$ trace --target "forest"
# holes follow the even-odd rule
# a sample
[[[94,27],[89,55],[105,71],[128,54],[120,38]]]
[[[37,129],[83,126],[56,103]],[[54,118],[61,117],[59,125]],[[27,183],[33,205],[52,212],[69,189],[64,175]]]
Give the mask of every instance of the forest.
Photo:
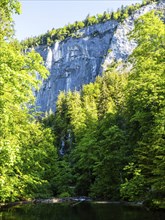
[[[95,82],[83,86],[82,91],[61,92],[58,98],[56,112],[46,113],[44,118],[33,110],[34,100],[33,89],[39,89],[40,81],[36,79],[36,71],[45,79],[49,74],[44,65],[44,60],[33,50],[24,54],[21,44],[13,38],[12,13],[20,13],[20,3],[16,0],[9,1],[1,0],[0,5],[0,13],[1,17],[0,26],[0,145],[0,202],[7,202],[27,200],[38,198],[88,196],[94,199],[132,201],[143,201],[147,206],[157,208],[165,208],[165,114],[165,26],[162,12],[152,11],[142,16],[136,20],[134,29],[129,36],[137,41],[138,45],[129,58],[127,63],[122,63],[122,68],[117,68],[121,63],[113,63],[102,76],[97,77]],[[132,67],[128,72],[128,62]]]

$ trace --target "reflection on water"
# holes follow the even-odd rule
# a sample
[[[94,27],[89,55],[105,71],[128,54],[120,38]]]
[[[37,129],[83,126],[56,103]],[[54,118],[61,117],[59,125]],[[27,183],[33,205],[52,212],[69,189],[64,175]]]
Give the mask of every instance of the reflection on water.
[[[165,212],[155,211],[157,212],[149,212],[141,208],[133,207],[123,206],[119,204],[112,204],[108,203],[102,204],[82,202],[74,206],[70,204],[63,204],[65,203],[57,204],[39,204],[25,205],[14,207],[5,212],[0,213],[0,220],[165,220]]]

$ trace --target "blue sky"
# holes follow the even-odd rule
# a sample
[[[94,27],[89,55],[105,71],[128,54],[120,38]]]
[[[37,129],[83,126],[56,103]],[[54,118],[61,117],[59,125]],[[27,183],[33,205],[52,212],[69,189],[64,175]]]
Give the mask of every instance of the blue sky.
[[[59,1],[55,0],[21,0],[22,8],[22,15],[15,15],[14,18],[15,23],[16,37],[20,40],[24,39],[28,37],[35,36],[42,34],[53,28],[57,28],[62,27],[67,24],[82,20],[89,14],[91,15],[95,15],[98,13],[102,13],[107,10],[112,11],[110,10],[115,10],[122,5],[129,5],[137,2],[141,3],[141,0],[82,0],[84,1],[78,0],[63,0]]]

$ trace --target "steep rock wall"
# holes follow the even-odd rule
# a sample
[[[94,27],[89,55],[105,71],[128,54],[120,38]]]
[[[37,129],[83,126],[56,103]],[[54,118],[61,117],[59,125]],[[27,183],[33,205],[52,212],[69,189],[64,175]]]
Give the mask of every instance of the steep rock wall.
[[[160,2],[162,3],[148,5],[138,10],[132,15],[126,19],[125,20],[123,23],[119,23],[119,24],[112,38],[109,49],[110,52],[107,55],[104,61],[103,62],[103,71],[106,70],[107,66],[113,62],[114,61],[118,61],[127,60],[128,57],[133,51],[137,45],[135,41],[133,40],[129,40],[128,34],[133,30],[134,26],[134,21],[140,17],[140,16],[145,14],[150,11],[154,9],[159,10],[165,9],[165,0],[164,2]]]
[[[85,29],[80,30],[78,34],[83,36],[79,38],[69,38],[64,41],[60,42],[56,42],[52,47],[40,47],[35,49],[39,52],[44,59],[47,67],[51,73],[47,80],[44,81],[42,86],[40,90],[37,95],[37,100],[36,104],[39,106],[41,111],[49,111],[49,109],[55,110],[55,104],[58,95],[60,91],[79,90],[81,89],[82,85],[94,81],[95,77],[98,75],[101,63],[102,63],[103,59],[107,54],[108,49],[115,30],[119,22],[113,21],[109,21],[105,23],[92,26]]]
[[[36,51],[39,52],[45,61],[45,66],[49,69],[50,73],[48,79],[43,81],[39,92],[36,92],[36,103],[37,109],[44,112],[50,110],[55,111],[57,98],[60,91],[66,91],[80,90],[83,85],[94,81],[97,75],[101,74],[106,69],[108,65],[114,61],[126,60],[136,46],[136,42],[128,40],[127,34],[133,29],[135,19],[153,9],[157,9],[164,8],[165,4],[162,2],[158,4],[147,5],[143,7],[137,11],[131,16],[126,19],[123,23],[119,23],[116,21],[107,21],[107,22],[91,26],[80,30],[75,34],[79,38],[73,37],[68,38],[61,42],[56,42],[52,47],[44,46],[36,48]]]

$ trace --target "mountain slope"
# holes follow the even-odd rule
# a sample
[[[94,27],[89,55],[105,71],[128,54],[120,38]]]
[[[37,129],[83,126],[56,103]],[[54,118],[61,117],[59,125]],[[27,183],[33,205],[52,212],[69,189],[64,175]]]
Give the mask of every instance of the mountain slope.
[[[136,46],[136,42],[132,41],[128,39],[128,33],[133,29],[135,20],[142,15],[154,9],[159,10],[165,8],[165,3],[160,2],[147,5],[140,8],[122,22],[115,20],[111,20],[84,28],[77,31],[74,37],[70,37],[60,42],[56,42],[51,46],[43,45],[36,47],[36,51],[39,52],[44,59],[46,66],[50,72],[50,76],[43,83],[40,89],[36,94],[36,102],[37,110],[45,112],[50,110],[55,111],[57,98],[60,91],[69,91],[80,90],[84,84],[87,84],[94,81],[97,75],[101,74],[113,61],[125,61]]]

